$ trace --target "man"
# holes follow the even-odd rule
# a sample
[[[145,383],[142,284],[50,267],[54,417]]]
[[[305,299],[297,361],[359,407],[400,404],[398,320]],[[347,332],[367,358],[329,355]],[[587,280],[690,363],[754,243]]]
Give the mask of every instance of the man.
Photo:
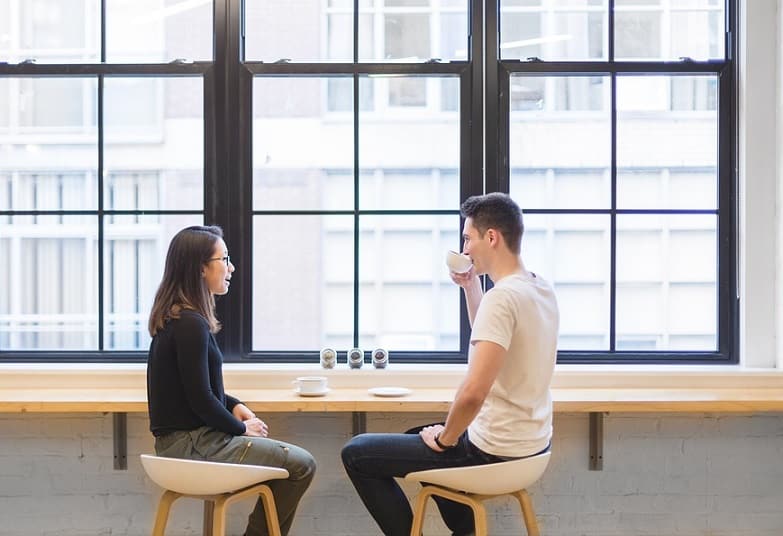
[[[412,512],[406,497],[394,479],[410,472],[430,469],[495,463],[533,455],[548,449],[552,433],[552,408],[550,385],[555,363],[559,315],[554,293],[550,285],[539,276],[526,270],[520,256],[523,226],[521,209],[506,194],[492,193],[467,199],[460,208],[464,217],[463,252],[471,258],[474,266],[464,274],[451,273],[452,280],[464,290],[472,329],[467,374],[457,391],[445,423],[427,426],[401,434],[361,434],[347,443],[341,452],[345,469],[366,507],[386,536],[407,536],[411,530]],[[468,535],[475,530],[470,508],[438,497],[437,502],[443,519],[455,535]],[[487,274],[495,286],[484,295],[478,275]]]

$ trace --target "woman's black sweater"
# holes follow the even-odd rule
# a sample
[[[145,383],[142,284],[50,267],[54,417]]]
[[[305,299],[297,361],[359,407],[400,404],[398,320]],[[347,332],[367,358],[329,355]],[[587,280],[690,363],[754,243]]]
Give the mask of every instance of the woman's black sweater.
[[[205,318],[194,311],[182,311],[180,318],[169,321],[152,339],[148,356],[147,379],[148,406],[151,432],[158,437],[174,431],[191,430],[204,426],[208,426],[232,435],[241,435],[245,433],[245,425],[232,415],[231,411],[240,401],[224,393],[222,373],[222,354]]]

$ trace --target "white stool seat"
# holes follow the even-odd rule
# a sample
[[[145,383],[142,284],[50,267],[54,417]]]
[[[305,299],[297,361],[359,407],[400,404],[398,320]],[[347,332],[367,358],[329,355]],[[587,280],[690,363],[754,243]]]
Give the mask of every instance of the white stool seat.
[[[503,495],[513,495],[521,507],[524,522],[529,536],[540,536],[537,520],[526,488],[534,483],[543,475],[550,458],[550,451],[541,454],[517,460],[484,465],[419,471],[407,474],[405,480],[423,483],[424,485],[416,500],[410,536],[420,536],[424,521],[427,501],[429,497],[442,497],[468,506],[473,510],[476,536],[488,536],[486,511],[482,503],[487,499]]]
[[[260,482],[276,479],[283,479],[288,478],[289,474],[287,470],[281,468],[202,461],[174,458],[161,457],[142,454],[141,459],[142,464],[149,478],[161,488],[187,495],[212,495],[232,492]]]
[[[163,536],[172,504],[180,497],[198,498],[204,501],[204,534],[211,536],[225,536],[226,526],[226,509],[230,504],[251,496],[259,496],[264,508],[269,536],[281,536],[273,493],[266,482],[271,480],[288,478],[289,472],[283,468],[214,462],[162,457],[142,454],[140,458],[145,471],[151,480],[165,490],[159,502],[152,534],[156,536]]]
[[[538,455],[522,459],[484,465],[419,471],[407,474],[405,480],[428,483],[468,493],[486,495],[499,495],[512,493],[519,490],[525,489],[537,481],[543,474],[548,464],[550,457],[550,451]]]

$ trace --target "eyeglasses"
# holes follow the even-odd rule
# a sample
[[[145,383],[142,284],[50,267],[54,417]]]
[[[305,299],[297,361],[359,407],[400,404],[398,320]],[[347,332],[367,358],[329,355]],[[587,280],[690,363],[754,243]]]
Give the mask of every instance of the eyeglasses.
[[[208,262],[215,261],[224,261],[227,267],[230,263],[230,256],[224,256],[226,257],[221,257],[208,259],[207,263]]]

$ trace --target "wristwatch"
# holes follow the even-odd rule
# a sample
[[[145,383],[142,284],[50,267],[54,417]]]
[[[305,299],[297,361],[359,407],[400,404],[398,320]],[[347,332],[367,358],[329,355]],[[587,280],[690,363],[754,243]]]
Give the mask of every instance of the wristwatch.
[[[434,436],[434,440],[437,446],[442,449],[445,450],[452,449],[458,446],[459,442],[460,441],[458,441],[451,445],[445,445],[441,443],[439,439],[440,435],[440,433],[439,433]]]

